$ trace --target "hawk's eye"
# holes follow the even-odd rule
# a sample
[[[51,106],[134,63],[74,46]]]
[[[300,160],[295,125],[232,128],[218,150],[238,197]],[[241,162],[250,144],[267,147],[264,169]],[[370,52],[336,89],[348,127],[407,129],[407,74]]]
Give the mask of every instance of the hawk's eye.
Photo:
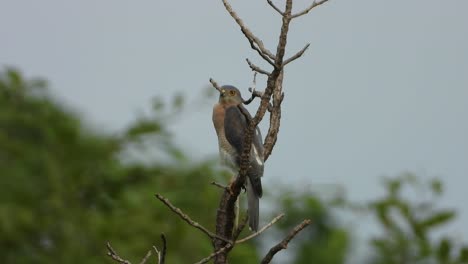
[[[229,93],[230,96],[235,96],[236,94],[237,93],[233,90],[230,90]]]

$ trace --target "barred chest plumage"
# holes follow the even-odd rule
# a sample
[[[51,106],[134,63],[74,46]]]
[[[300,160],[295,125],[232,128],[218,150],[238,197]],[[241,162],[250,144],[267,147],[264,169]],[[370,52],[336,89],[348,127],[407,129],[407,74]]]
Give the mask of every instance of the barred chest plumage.
[[[224,122],[225,108],[220,104],[216,104],[213,109],[213,122],[218,138],[219,152],[222,163],[237,173],[238,168],[236,160],[237,154],[236,150],[233,148],[226,138],[224,128]]]

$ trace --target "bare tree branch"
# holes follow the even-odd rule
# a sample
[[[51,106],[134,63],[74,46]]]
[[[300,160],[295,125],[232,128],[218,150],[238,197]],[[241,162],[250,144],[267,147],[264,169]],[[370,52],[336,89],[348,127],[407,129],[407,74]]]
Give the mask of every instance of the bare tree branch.
[[[197,262],[194,264],[201,264],[206,263],[211,260],[211,259],[224,252],[231,248],[232,248],[233,245],[230,243],[227,244],[227,245],[218,250],[219,251],[214,252],[208,256]]]
[[[310,45],[310,43],[308,43],[305,47],[295,54],[289,58],[284,61],[283,66],[285,66],[289,63],[297,59],[303,55],[306,50],[307,50]]]
[[[206,263],[213,258],[223,252],[231,250],[237,243],[228,243],[226,246],[214,252],[208,256],[197,262],[194,264],[199,264]],[[242,221],[239,226],[235,233],[233,234],[233,238],[234,242],[238,237],[246,225],[248,220],[248,216],[246,216]]]
[[[214,181],[212,181],[211,184],[222,189],[227,190],[228,190],[228,187],[225,186],[221,184]]]
[[[281,15],[284,16],[284,14],[271,0],[267,0],[268,4]]]
[[[110,244],[110,242],[107,242],[106,246],[108,250],[107,255],[110,257],[115,261],[122,264],[131,264],[131,262],[120,257]],[[158,250],[154,245],[153,247],[158,257],[158,264],[164,264],[165,260],[166,250],[166,239],[164,234],[160,234],[163,242],[163,248],[162,252],[158,251]],[[147,253],[141,261],[140,264],[145,264],[151,255],[151,250],[147,252]]]
[[[267,71],[262,69],[259,67],[255,65],[247,58],[246,60],[249,66],[252,70],[253,71],[257,72],[261,74],[267,75],[267,76],[271,74],[271,73]]]
[[[257,91],[256,88],[256,78],[257,72],[254,72],[253,82],[251,88],[250,86],[248,90],[251,94],[251,97],[247,100],[243,100],[243,103],[246,105],[250,104],[253,100],[257,97],[261,98],[263,96],[263,92]],[[269,104],[267,109],[271,112],[272,111],[271,108],[272,107],[271,104]]]
[[[283,21],[277,47],[276,58],[275,62],[276,66],[272,73],[267,80],[267,87],[262,98],[262,102],[253,121],[260,122],[254,119],[258,116],[260,120],[269,104],[270,99],[273,93],[273,108],[270,117],[270,127],[264,143],[264,161],[268,159],[277,140],[277,135],[279,131],[281,114],[282,92],[282,86],[284,71],[283,59],[285,54],[285,50],[287,42],[287,37],[291,20],[291,15],[293,2],[290,0],[286,0],[285,11],[282,21]],[[258,125],[258,122],[253,124]]]
[[[275,64],[273,60],[268,57],[268,56],[263,53],[260,47],[256,46],[253,40],[252,39],[248,39],[252,49],[256,50],[259,55],[266,61],[271,65],[275,67]]]
[[[270,123],[268,131],[264,141],[264,161],[268,160],[276,143],[280,127],[281,121],[281,104],[284,97],[284,93],[282,91],[282,85],[283,81],[284,71],[281,71],[276,81],[275,88],[273,95],[273,105],[271,106],[270,117]]]
[[[262,98],[262,97],[264,93],[251,88],[249,88],[249,92],[251,93],[251,98],[250,98],[242,103],[247,105],[251,103],[254,99],[258,97],[258,98]],[[268,112],[272,112],[273,107],[270,102],[267,107]]]
[[[255,90],[256,88],[256,82],[257,72],[254,72],[253,77],[252,84],[249,88],[249,90],[251,89]]]
[[[247,100],[243,100],[243,103],[247,105],[251,103],[257,95],[256,94],[256,80],[257,72],[254,72],[252,84],[249,88],[249,92],[251,92],[251,97]],[[248,59],[247,61],[249,62]]]
[[[217,91],[221,93],[221,89],[217,83],[216,81],[211,78],[209,80],[210,82]]]
[[[115,250],[114,250],[110,244],[110,242],[107,242],[106,246],[108,250],[107,255],[113,259],[115,261],[122,264],[131,264],[131,262],[127,260],[125,260],[119,256]]]
[[[270,249],[261,262],[261,264],[265,264],[270,263],[275,254],[283,249],[287,248],[289,242],[300,232],[311,223],[311,219],[306,219],[292,230],[290,232],[282,241]]]
[[[282,67],[283,58],[285,53],[286,43],[287,45],[287,37],[289,29],[289,25],[291,20],[291,15],[292,7],[293,3],[292,0],[287,0],[286,2],[285,13],[284,11],[283,21],[281,29],[277,47],[276,57],[275,64],[278,69]]]
[[[266,225],[263,227],[258,231],[242,239],[236,241],[236,244],[242,243],[247,241],[259,235],[276,223],[279,220],[283,217],[284,217],[284,214],[282,213],[276,217]]]
[[[329,0],[323,0],[318,2],[315,0],[314,0],[312,4],[306,9],[291,16],[293,19],[306,14],[312,10],[314,8],[318,6],[323,4]]]
[[[158,261],[158,264],[162,264],[161,261],[161,251],[159,251],[157,247],[153,245],[153,248],[156,253]]]
[[[258,52],[261,57],[272,65],[274,66],[274,65],[273,61],[276,59],[274,55],[264,46],[263,42],[259,39],[247,28],[243,22],[233,10],[231,6],[227,1],[228,0],[223,0],[223,3],[227,11],[240,27],[245,36],[249,41],[251,45],[252,48]]]
[[[251,103],[256,97],[261,98],[263,94],[264,93],[251,88],[249,88],[249,92],[251,93],[251,97],[247,100],[246,99],[243,103],[247,105]]]
[[[149,250],[147,254],[145,256],[140,263],[141,264],[145,264],[147,260],[148,260],[152,253],[151,254],[151,250]]]
[[[153,247],[157,253],[158,257],[158,264],[165,264],[165,259],[167,248],[167,241],[165,236],[162,232],[161,237],[161,239],[163,243],[163,246],[161,251],[157,251],[159,250],[154,246]]]
[[[228,243],[232,242],[230,240],[217,235],[213,233],[198,223],[192,220],[188,215],[184,213],[178,208],[172,205],[168,199],[159,194],[155,194],[156,197],[175,213],[178,215],[186,222],[190,225],[198,229],[204,233],[212,239],[216,238],[224,241]]]

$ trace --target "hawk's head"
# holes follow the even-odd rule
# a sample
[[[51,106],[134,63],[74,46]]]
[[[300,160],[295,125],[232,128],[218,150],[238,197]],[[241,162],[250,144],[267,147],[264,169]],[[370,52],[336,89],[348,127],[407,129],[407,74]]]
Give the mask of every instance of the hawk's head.
[[[219,103],[223,104],[238,105],[242,103],[243,103],[243,99],[242,99],[240,91],[235,87],[230,85],[225,85],[221,87],[220,92]]]

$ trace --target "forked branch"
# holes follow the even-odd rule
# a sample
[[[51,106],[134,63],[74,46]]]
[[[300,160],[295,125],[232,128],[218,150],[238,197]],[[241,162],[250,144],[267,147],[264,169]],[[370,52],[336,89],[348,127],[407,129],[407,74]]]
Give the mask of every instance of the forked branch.
[[[163,243],[163,246],[161,250],[157,250],[159,249],[155,246],[153,246],[153,248],[155,251],[157,255],[158,259],[158,264],[165,264],[165,259],[167,248],[167,242],[166,238],[164,234],[161,234],[161,239]],[[143,264],[145,263],[141,263],[139,264]]]
[[[266,48],[261,40],[257,37],[247,28],[243,22],[233,10],[231,6],[227,1],[228,0],[223,0],[223,3],[227,11],[240,27],[242,32],[243,32],[245,37],[247,38],[251,45],[252,49],[256,50],[263,59],[268,62],[272,65],[274,66],[275,56]]]
[[[213,240],[214,238],[222,240],[229,243],[231,242],[230,240],[223,237],[217,235],[213,233],[206,228],[201,225],[193,220],[186,214],[182,212],[182,210],[172,205],[168,199],[159,194],[154,195],[170,209],[175,213],[183,220],[190,225],[197,229],[198,229],[204,233]]]
[[[311,223],[311,219],[306,219],[292,230],[290,232],[282,241],[270,249],[261,262],[261,264],[265,264],[270,263],[273,258],[275,254],[284,249],[286,249],[289,243],[294,237]]]
[[[156,246],[153,246],[153,248],[157,254],[157,258],[158,264],[165,264],[165,259],[167,244],[166,238],[164,234],[161,234],[161,238],[163,243],[163,247],[161,251],[158,250]],[[114,250],[110,243],[111,242],[107,242],[106,246],[108,250],[107,255],[111,258],[116,262],[122,264],[131,264],[131,262],[120,257],[118,253]],[[140,262],[140,264],[144,264],[148,261],[152,254],[150,249]]]
[[[247,223],[248,219],[248,217],[245,217],[234,234],[233,235],[233,243],[227,243],[227,245],[217,251],[214,252],[208,256],[197,262],[194,264],[201,264],[206,263],[211,260],[211,259],[224,252],[226,252],[226,253],[232,249],[238,242],[236,242],[237,239],[240,234],[245,227]]]
[[[252,70],[253,71],[269,76],[271,73],[267,71],[262,69],[254,64],[247,58],[246,60],[249,66]]]
[[[271,0],[267,0],[268,4],[281,15],[284,16],[284,14]]]
[[[108,250],[107,255],[112,258],[112,259],[118,263],[123,264],[131,264],[131,262],[120,257],[118,253],[114,250],[110,244],[110,242],[107,242],[106,246]]]
[[[306,9],[293,15],[292,14],[292,18],[296,18],[306,14],[308,13],[314,8],[323,4],[330,0],[323,0],[316,2],[318,1],[314,0],[312,4]]]
[[[256,232],[242,239],[236,241],[236,244],[242,243],[250,240],[256,237],[272,226],[283,217],[284,217],[284,214],[280,214],[271,221],[266,225]]]
[[[283,66],[284,66],[293,61],[297,59],[303,55],[310,45],[310,43],[308,44],[302,49],[298,52],[289,58],[284,61]]]

